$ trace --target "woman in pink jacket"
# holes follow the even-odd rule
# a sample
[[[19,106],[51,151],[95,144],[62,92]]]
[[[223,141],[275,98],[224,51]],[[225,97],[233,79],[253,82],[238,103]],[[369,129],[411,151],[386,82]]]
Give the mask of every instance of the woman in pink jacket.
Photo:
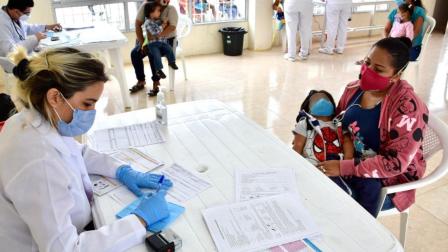
[[[426,165],[423,155],[422,143],[424,131],[428,121],[428,109],[405,80],[399,78],[409,62],[409,49],[412,45],[410,39],[405,38],[386,38],[379,41],[372,47],[361,68],[360,79],[349,84],[341,98],[338,107],[339,116],[346,134],[349,134],[355,149],[354,159],[337,161],[327,161],[320,164],[320,169],[328,176],[343,176],[351,196],[370,213],[376,217],[378,213],[378,203],[381,187],[405,183],[419,179],[423,176]],[[400,211],[406,210],[415,202],[415,190],[387,195],[383,210],[395,207]]]

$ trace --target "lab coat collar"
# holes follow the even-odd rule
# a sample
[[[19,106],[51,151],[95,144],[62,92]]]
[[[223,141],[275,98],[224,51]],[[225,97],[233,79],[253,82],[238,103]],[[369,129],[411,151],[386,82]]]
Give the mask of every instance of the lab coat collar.
[[[11,18],[7,12],[6,6],[2,6],[0,10],[0,15],[2,18],[3,19],[9,21],[10,23],[12,19]]]
[[[65,156],[71,156],[72,154],[69,147],[64,139],[64,137],[59,134],[56,128],[52,127],[50,123],[35,109],[25,109],[21,112],[24,114],[25,120],[27,123],[37,130],[37,132],[43,136],[58,152]]]

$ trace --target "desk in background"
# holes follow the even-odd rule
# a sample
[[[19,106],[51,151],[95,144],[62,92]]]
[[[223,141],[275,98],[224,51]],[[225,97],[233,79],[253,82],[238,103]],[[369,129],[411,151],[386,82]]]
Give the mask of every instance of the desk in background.
[[[46,39],[41,42],[41,46],[50,48],[57,47],[72,47],[84,51],[92,53],[100,53],[107,52],[113,65],[112,69],[112,73],[116,78],[119,83],[124,107],[127,108],[131,108],[131,103],[128,94],[128,88],[125,75],[124,64],[121,52],[121,47],[126,46],[128,40],[119,30],[112,26],[103,23],[101,24],[97,24],[90,28],[80,29],[69,31],[65,31],[58,33],[54,33],[54,35],[59,37],[61,41],[51,42],[49,38]],[[106,66],[110,65],[106,62]]]

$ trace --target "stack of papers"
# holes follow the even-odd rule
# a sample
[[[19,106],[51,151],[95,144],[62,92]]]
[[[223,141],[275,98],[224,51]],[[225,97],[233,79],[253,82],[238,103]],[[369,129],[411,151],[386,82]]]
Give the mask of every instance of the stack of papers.
[[[97,151],[105,153],[110,153],[122,149],[133,147],[137,147],[161,143],[166,142],[160,131],[160,125],[155,121],[139,124],[135,124],[127,126],[106,129],[94,131],[90,137],[94,147]]]
[[[300,240],[309,237],[314,236],[318,234],[318,230],[311,217],[304,207],[300,203],[300,201],[295,194],[283,194],[274,196],[242,202],[210,208],[203,211],[204,218],[218,251],[256,251]]]
[[[173,164],[172,166],[168,168],[161,171],[162,175],[163,174],[173,182],[173,187],[169,190],[166,199],[170,201],[178,203],[183,203],[197,196],[201,192],[211,187],[210,183],[198,176],[198,174],[189,171],[177,164]]]
[[[132,168],[141,172],[147,172],[155,169],[163,165],[164,165],[164,163],[139,150],[135,148],[131,148],[127,149],[121,150],[115,153],[111,154],[111,158],[112,157],[132,166]]]
[[[295,175],[293,169],[270,169],[268,170],[246,171],[236,171],[235,176],[236,183],[235,184],[236,200],[237,202],[255,199],[282,194],[283,193],[294,193],[298,194]]]
[[[258,251],[262,250],[272,252],[279,252],[320,251],[308,238],[317,236],[319,232],[310,215],[301,203],[297,189],[295,173],[292,169],[267,169],[269,170],[235,171],[235,197],[238,203],[210,208],[203,211],[203,215],[218,251]]]

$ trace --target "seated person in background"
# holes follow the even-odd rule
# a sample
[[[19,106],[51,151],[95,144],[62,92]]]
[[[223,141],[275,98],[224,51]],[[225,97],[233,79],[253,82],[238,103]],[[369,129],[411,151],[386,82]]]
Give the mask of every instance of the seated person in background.
[[[46,38],[45,31],[49,30],[53,30],[57,31],[61,30],[60,24],[44,25],[28,24],[27,21],[30,16],[34,4],[33,0],[9,0],[6,6],[3,6],[0,11],[0,56],[5,57],[10,52],[12,52],[15,47],[19,45],[25,47],[30,52],[34,50],[38,45],[39,41]]]
[[[412,46],[410,50],[410,61],[415,61],[420,55],[423,38],[425,31],[424,27],[424,23],[426,16],[426,10],[425,10],[421,0],[406,0],[404,1],[396,1],[401,3],[397,5],[399,6],[403,3],[409,5],[413,9],[410,19],[413,24],[413,31],[414,37],[412,41]],[[398,9],[393,9],[388,17],[388,21],[385,26],[384,31],[385,37],[389,37]]]
[[[322,91],[311,90],[301,106],[301,110],[296,119],[297,123],[293,132],[294,136],[293,149],[314,165],[316,166],[321,162],[330,160],[353,159],[354,148],[349,136],[344,136],[342,132],[342,125],[335,124],[333,120],[335,116],[336,106],[333,97],[328,92],[321,90]],[[329,177],[345,191],[349,192],[348,186],[346,186],[343,180],[339,176]]]
[[[147,46],[149,54],[149,56],[154,63],[156,74],[159,78],[164,79],[167,77],[162,70],[163,66],[161,58],[163,54],[167,57],[169,66],[175,70],[179,69],[178,68],[175,62],[175,56],[173,51],[171,47],[167,42],[166,38],[162,37],[159,37],[160,33],[168,26],[168,22],[160,19],[161,10],[161,6],[158,2],[154,2],[146,4],[145,8],[145,12],[146,20],[144,24],[145,29],[147,34],[147,38],[148,44],[142,46]]]
[[[391,37],[407,37],[412,41],[414,37],[414,27],[411,21],[411,17],[413,12],[413,9],[412,5],[405,4],[401,4],[398,9],[391,31],[389,35]]]
[[[135,23],[136,43],[134,48],[131,52],[131,60],[136,76],[137,82],[130,90],[131,94],[144,89],[146,82],[143,59],[148,56],[147,47],[142,47],[145,40],[143,33],[142,27],[146,19],[144,10],[147,3],[152,2],[156,2],[162,5],[161,12],[161,19],[168,20],[168,25],[159,35],[159,37],[164,37],[172,48],[176,48],[175,40],[176,34],[176,28],[178,21],[178,14],[176,8],[172,5],[169,4],[171,0],[157,0],[153,1],[145,1],[139,9],[137,13]],[[156,73],[155,65],[151,58],[149,57],[152,75],[153,87],[148,93],[149,96],[156,96],[159,90],[160,80]]]

